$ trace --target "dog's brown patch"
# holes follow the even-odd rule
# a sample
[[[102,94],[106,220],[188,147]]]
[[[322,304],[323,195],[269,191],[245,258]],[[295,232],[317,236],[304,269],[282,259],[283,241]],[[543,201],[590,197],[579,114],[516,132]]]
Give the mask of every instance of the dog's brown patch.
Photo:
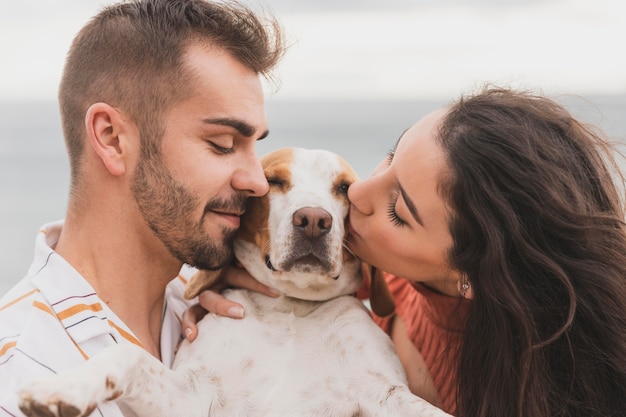
[[[215,283],[219,277],[221,270],[216,271],[204,270],[198,270],[190,279],[185,288],[184,298],[188,299],[192,299],[202,292],[203,290],[211,288]]]
[[[371,308],[376,315],[380,317],[386,317],[392,315],[395,311],[395,303],[392,295],[390,292],[385,280],[383,272],[374,267],[370,267],[368,271],[370,276],[370,285],[369,294]]]
[[[238,233],[238,238],[253,243],[260,248],[268,248],[269,232],[267,223],[269,215],[269,194],[279,192],[284,193],[288,191],[291,187],[292,180],[291,175],[291,166],[293,158],[293,149],[281,149],[264,156],[261,161],[265,176],[270,184],[270,190],[267,195],[259,198],[249,198],[246,212],[242,218],[242,222],[241,227]]]

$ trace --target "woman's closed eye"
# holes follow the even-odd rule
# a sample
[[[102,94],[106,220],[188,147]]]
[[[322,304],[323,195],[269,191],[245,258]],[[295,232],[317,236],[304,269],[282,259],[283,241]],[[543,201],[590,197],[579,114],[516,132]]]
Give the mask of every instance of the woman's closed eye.
[[[393,160],[395,153],[395,148],[391,148],[393,149],[389,149],[388,153],[387,151],[386,161],[389,166]]]
[[[396,210],[396,205],[399,197],[399,193],[396,193],[393,197],[388,207],[387,213],[390,220],[394,226],[401,227],[407,224],[398,214]]]

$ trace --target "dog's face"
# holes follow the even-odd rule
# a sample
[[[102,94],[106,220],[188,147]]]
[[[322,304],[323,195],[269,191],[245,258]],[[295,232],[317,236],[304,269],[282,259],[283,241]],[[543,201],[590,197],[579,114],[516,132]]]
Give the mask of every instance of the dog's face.
[[[308,150],[297,148],[284,148],[271,152],[262,158],[262,165],[270,186],[269,192],[262,198],[250,198],[234,247],[235,254],[240,263],[259,281],[281,291],[288,296],[301,299],[321,301],[341,295],[354,293],[361,285],[360,262],[348,251],[343,243],[349,206],[346,190],[358,177],[345,160],[331,152],[320,150]],[[377,315],[384,317],[393,313],[395,307],[382,273],[374,268],[367,268],[369,279],[370,300],[372,308]],[[199,270],[191,279],[186,288],[185,297],[191,299],[205,289],[211,288],[220,275],[220,271]]]
[[[357,179],[355,172],[341,157],[329,151],[294,148],[284,148],[267,154],[261,161],[270,186],[268,194],[261,198],[251,198],[235,245],[235,255],[245,268],[260,281],[281,291],[291,297],[313,300],[322,300],[356,291],[361,284],[358,261],[344,247],[345,221],[349,207],[347,196],[348,187]]]

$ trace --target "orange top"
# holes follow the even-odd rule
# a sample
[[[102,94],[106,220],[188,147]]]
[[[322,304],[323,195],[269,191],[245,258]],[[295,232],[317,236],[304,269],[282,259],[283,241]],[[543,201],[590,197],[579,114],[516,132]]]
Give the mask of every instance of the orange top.
[[[396,314],[402,318],[405,324],[408,337],[413,343],[422,356],[442,402],[442,408],[447,412],[454,415],[456,411],[456,401],[457,375],[454,349],[460,342],[462,334],[463,320],[467,313],[468,303],[466,299],[451,297],[431,290],[420,284],[412,284],[405,279],[385,273],[385,278],[396,305],[396,311],[393,315],[386,318],[381,318],[373,315],[374,319],[385,332],[390,333],[392,321]]]

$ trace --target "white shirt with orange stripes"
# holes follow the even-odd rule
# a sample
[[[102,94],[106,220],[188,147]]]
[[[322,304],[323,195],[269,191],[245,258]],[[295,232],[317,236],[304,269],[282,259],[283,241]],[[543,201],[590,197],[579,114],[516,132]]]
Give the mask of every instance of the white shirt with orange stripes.
[[[141,344],[129,329],[99,297],[85,279],[53,249],[61,232],[62,221],[43,226],[36,239],[34,260],[26,276],[0,300],[0,416],[23,416],[17,405],[16,391],[27,382],[50,373],[55,373],[78,365],[106,347],[119,343],[130,343]],[[175,350],[181,336],[180,316],[188,304],[182,297],[186,278],[193,270],[187,267],[167,288],[163,317],[161,339],[161,352],[163,362],[171,367]],[[99,406],[91,415],[102,417],[123,417],[122,411],[114,401]]]

